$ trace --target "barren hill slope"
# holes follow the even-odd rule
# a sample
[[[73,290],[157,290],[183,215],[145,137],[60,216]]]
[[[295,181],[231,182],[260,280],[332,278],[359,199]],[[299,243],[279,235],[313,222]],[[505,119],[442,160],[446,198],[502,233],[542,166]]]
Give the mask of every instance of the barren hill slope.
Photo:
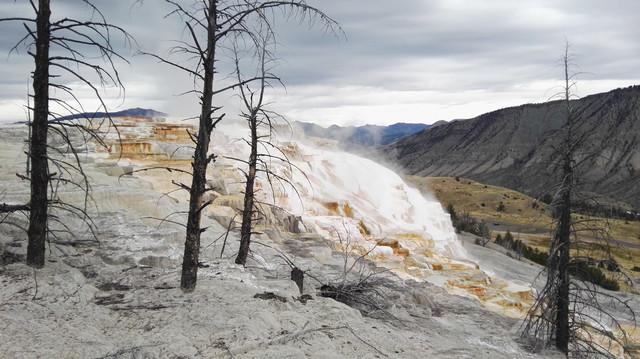
[[[381,148],[381,152],[405,168],[408,173],[423,176],[462,176],[491,184],[512,188],[536,196],[550,192],[558,179],[548,168],[553,148],[560,143],[559,130],[563,126],[562,104],[558,101],[539,104],[529,104],[495,111],[472,119],[456,121],[433,127],[426,131],[404,138],[397,142]],[[627,203],[636,208],[640,208],[640,85],[585,97],[573,102],[583,131],[591,132],[587,151],[600,151],[600,156],[583,164],[584,191],[595,193]]]

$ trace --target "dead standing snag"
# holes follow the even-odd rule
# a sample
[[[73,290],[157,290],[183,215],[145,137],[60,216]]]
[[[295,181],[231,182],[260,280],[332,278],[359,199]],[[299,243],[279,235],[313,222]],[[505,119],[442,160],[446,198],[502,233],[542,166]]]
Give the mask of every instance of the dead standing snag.
[[[34,60],[35,68],[32,75],[33,107],[29,101],[27,108],[30,114],[29,128],[27,175],[20,178],[30,181],[27,264],[38,269],[45,264],[45,243],[50,236],[55,238],[62,233],[74,235],[66,223],[61,220],[60,213],[64,212],[83,221],[95,239],[95,226],[87,212],[88,203],[90,199],[90,184],[79,159],[77,136],[84,145],[90,140],[106,147],[103,140],[104,128],[114,125],[102,97],[101,88],[107,85],[124,90],[115,62],[127,60],[111,45],[115,35],[123,38],[127,45],[132,39],[124,29],[110,23],[95,5],[89,0],[77,1],[87,7],[89,20],[70,18],[55,19],[52,13],[51,0],[29,1],[30,10],[34,13],[34,18],[2,18],[0,22],[21,22],[27,33],[10,51],[17,51],[23,47]],[[100,104],[99,108],[105,111],[107,119],[95,120],[87,112],[69,84],[73,80],[88,87]],[[57,195],[60,186],[69,186],[81,189],[84,193],[84,204],[74,205],[63,200]]]
[[[211,203],[204,200],[205,193],[209,190],[206,186],[206,169],[215,162],[216,156],[209,152],[212,132],[225,115],[213,115],[222,109],[214,104],[214,96],[260,79],[249,79],[215,90],[216,63],[221,60],[216,52],[224,46],[226,39],[234,40],[240,37],[252,42],[256,35],[249,24],[261,23],[270,33],[272,29],[272,15],[278,10],[284,13],[304,19],[318,19],[326,27],[330,29],[338,28],[336,22],[319,10],[306,4],[303,0],[282,1],[234,0],[217,0],[195,1],[188,8],[173,0],[165,0],[174,8],[169,15],[179,16],[184,22],[189,41],[181,41],[171,51],[193,60],[192,64],[184,65],[157,55],[149,54],[160,61],[184,72],[195,80],[196,89],[188,93],[197,93],[200,101],[199,126],[197,132],[191,136],[195,146],[192,162],[192,176],[190,185],[184,185],[183,189],[189,191],[189,206],[186,227],[185,246],[182,266],[181,287],[186,292],[193,291],[196,287],[200,248],[200,236],[207,229],[201,227],[201,214]]]

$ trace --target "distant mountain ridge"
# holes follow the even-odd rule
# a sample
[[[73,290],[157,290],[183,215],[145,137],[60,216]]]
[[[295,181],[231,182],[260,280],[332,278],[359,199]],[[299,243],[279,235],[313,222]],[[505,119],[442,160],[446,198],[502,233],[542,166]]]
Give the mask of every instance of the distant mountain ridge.
[[[557,101],[538,104],[529,104],[498,110],[470,119],[456,121],[432,127],[428,130],[404,138],[392,144],[379,148],[380,152],[403,167],[408,173],[423,176],[460,176],[491,184],[515,189],[534,196],[542,195],[553,191],[552,185],[557,183],[556,175],[548,170],[548,160],[554,147],[560,143],[559,129],[563,126],[562,103]],[[636,208],[640,208],[640,85],[585,97],[572,101],[583,133],[590,131],[589,150],[597,149],[602,155],[585,164],[582,180],[586,182],[583,189],[586,193],[593,193],[627,203]]]
[[[342,145],[347,148],[356,147],[367,147],[383,145],[387,145],[399,140],[407,136],[415,134],[428,129],[431,125],[408,123],[398,123],[387,126],[371,125],[357,126],[349,126],[343,127],[335,125],[326,128],[316,124],[303,122],[295,122],[294,125],[301,129],[306,136],[325,138],[337,140]]]
[[[160,118],[167,117],[168,114],[150,109],[145,109],[137,107],[115,112],[109,112],[110,117],[139,117]],[[60,121],[77,119],[84,118],[102,118],[107,117],[107,112],[89,112],[87,113],[83,113],[66,116],[62,117],[58,119]]]

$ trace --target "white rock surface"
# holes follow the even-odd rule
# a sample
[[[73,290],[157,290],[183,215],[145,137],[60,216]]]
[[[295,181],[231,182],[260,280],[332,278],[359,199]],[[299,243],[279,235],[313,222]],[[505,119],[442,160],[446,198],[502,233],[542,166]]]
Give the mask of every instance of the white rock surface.
[[[183,228],[167,223],[158,226],[158,221],[146,217],[163,218],[169,213],[187,208],[180,197],[163,197],[164,188],[135,176],[120,178],[108,175],[112,172],[88,160],[85,167],[94,184],[93,195],[98,208],[92,212],[98,226],[100,243],[50,244],[45,269],[34,271],[22,263],[26,247],[25,234],[13,227],[0,225],[0,358],[385,358],[534,358],[542,355],[529,353],[516,342],[518,322],[488,311],[475,300],[449,294],[443,289],[428,283],[401,279],[390,272],[383,276],[380,288],[388,299],[386,309],[393,317],[381,314],[368,316],[342,303],[315,295],[318,284],[307,274],[304,292],[313,296],[306,304],[294,299],[300,295],[281,256],[285,254],[301,268],[324,282],[339,278],[343,265],[341,253],[332,250],[327,240],[314,233],[294,234],[270,230],[254,239],[270,247],[253,244],[254,256],[246,269],[231,263],[239,239],[233,234],[229,237],[226,251],[221,259],[223,225],[204,215],[204,225],[209,227],[202,240],[202,261],[207,265],[200,269],[197,291],[186,295],[178,289]],[[17,201],[25,198],[26,190],[11,173],[20,172],[23,162],[21,136],[6,136],[6,129],[0,129],[0,185],[11,190],[4,200]],[[286,302],[253,298],[256,293],[272,292],[286,298]],[[65,198],[77,199],[79,194],[69,190]],[[78,228],[78,239],[91,238]]]

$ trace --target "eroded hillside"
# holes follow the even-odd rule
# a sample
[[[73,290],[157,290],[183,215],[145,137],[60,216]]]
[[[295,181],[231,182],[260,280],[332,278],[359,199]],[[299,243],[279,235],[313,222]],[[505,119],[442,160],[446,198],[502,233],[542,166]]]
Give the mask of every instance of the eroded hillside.
[[[435,126],[426,131],[403,139],[382,149],[383,153],[402,166],[408,173],[423,176],[461,176],[485,183],[516,189],[529,195],[540,196],[551,192],[558,181],[557,174],[549,165],[561,140],[559,130],[564,123],[561,102],[525,105],[491,112],[469,120],[460,120]],[[590,96],[572,102],[580,124],[580,132],[589,134],[587,144],[578,156],[584,158],[593,153],[599,153],[581,165],[582,193],[589,197],[591,193],[623,202],[635,208],[640,208],[640,86],[636,86]]]

